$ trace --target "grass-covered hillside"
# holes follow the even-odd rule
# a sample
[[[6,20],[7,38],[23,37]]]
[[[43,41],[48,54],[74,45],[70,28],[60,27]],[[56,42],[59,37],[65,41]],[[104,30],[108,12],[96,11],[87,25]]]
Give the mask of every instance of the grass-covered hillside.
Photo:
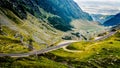
[[[33,68],[35,67],[40,68],[38,67],[43,68],[67,68],[71,67],[80,68],[119,68],[120,64],[119,65],[120,61],[120,52],[119,54],[120,50],[120,32],[119,30],[116,34],[104,40],[95,42],[78,42],[70,44],[69,46],[63,49],[56,50],[42,55],[37,56],[33,56],[24,58],[12,58],[8,57],[4,58],[1,58],[0,63],[1,61],[0,65],[1,65],[0,67],[6,67],[10,65],[12,66],[10,67],[17,67],[15,68],[25,67],[29,67]]]
[[[0,7],[2,7],[2,8],[11,10],[12,12],[20,18],[23,19],[27,19],[28,14],[27,13],[27,12],[31,14],[39,19],[45,20],[49,21],[49,24],[53,25],[51,26],[57,29],[62,31],[66,31],[71,30],[72,26],[71,27],[70,23],[72,20],[73,19],[82,19],[92,21],[92,20],[91,16],[87,13],[83,12],[81,8],[72,0],[64,0],[66,1],[58,0],[54,0],[56,1],[50,0],[43,0],[45,1],[41,0],[0,0]]]
[[[102,32],[104,29],[105,28],[97,24],[94,24],[91,17],[88,13],[83,12],[80,8],[73,0],[60,1],[44,0],[46,1],[38,0],[0,0],[0,53],[20,53],[27,52],[33,50],[37,50],[45,48],[58,42],[61,41],[64,36],[70,36],[71,38],[71,33],[77,32],[84,34],[82,35],[86,34],[87,31],[91,31],[91,33],[94,31]],[[76,35],[72,36],[73,37]],[[77,22],[76,20],[77,18]],[[72,9],[69,9],[70,8]],[[88,25],[90,26],[87,26]],[[76,40],[76,37],[75,38]]]
[[[0,8],[0,52],[3,53],[16,53],[27,52],[29,51],[28,47],[29,47],[28,45],[32,42],[31,44],[33,45],[32,47],[36,50],[41,50],[39,49],[44,48],[47,46],[45,45],[50,45],[55,43],[61,40],[61,36],[63,35],[63,32],[59,31],[54,28],[51,27],[46,20],[44,21],[40,19],[38,19],[34,16],[29,13],[27,13],[27,19],[22,20],[11,11],[7,9]],[[30,41],[31,39],[32,41]]]
[[[97,34],[98,34],[105,30],[105,27],[104,27],[93,21],[90,15],[82,10],[73,0],[21,0],[0,0],[0,55],[6,54],[12,55],[16,53],[19,54],[33,53],[35,51],[47,48],[51,46],[53,46],[61,41],[63,41],[64,37],[73,40],[80,39],[80,38],[80,33],[83,38],[81,38],[81,40],[85,40],[86,37],[90,39]],[[37,56],[38,55],[30,55],[32,56],[21,58],[23,57],[7,57],[9,56],[4,57],[0,57],[0,68],[69,68],[76,67],[74,68],[97,67],[106,67],[106,66],[110,67],[119,66],[118,64],[120,61],[119,52],[120,48],[119,44],[120,38],[120,32],[116,32],[118,33],[113,36],[103,41],[93,42],[84,42],[84,41],[75,43],[71,44],[67,47],[62,48],[48,53]]]

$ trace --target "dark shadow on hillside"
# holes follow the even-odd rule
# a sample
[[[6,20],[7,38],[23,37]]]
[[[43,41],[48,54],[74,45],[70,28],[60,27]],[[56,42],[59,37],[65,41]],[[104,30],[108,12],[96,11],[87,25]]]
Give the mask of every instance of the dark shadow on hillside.
[[[12,12],[16,14],[16,15],[22,19],[26,19],[27,17],[27,13],[25,11],[24,7],[20,5],[17,1],[11,0],[11,2],[7,0],[0,0],[0,7],[11,10]]]
[[[72,29],[70,28],[74,28],[69,24],[62,24],[66,22],[61,18],[55,17],[49,17],[48,19],[49,23],[53,25],[53,27],[57,29],[63,31],[67,31]],[[68,21],[68,23],[69,23],[69,22]]]
[[[6,0],[0,0],[0,7],[2,7],[4,9],[8,9],[12,11],[14,13],[20,18],[23,19],[27,19],[27,15],[26,11],[30,13],[34,16],[41,19],[45,19],[46,17],[46,16],[41,14],[41,12],[37,6],[34,6],[35,3],[36,5],[38,5],[37,2],[32,1],[34,2],[34,4],[31,2],[32,0],[24,0],[26,1],[22,0],[21,1],[15,0],[8,0],[10,1]],[[66,31],[71,30],[72,27],[69,25],[70,19],[67,18],[67,17],[63,19],[64,18],[54,17],[50,17],[47,19],[48,21],[52,26],[53,27],[57,29],[62,31]],[[48,10],[52,12],[51,13],[53,12],[54,15],[54,11],[51,11],[53,10],[49,7],[46,6],[51,3],[45,4],[44,1],[43,1],[39,3],[43,6],[41,6],[39,4],[39,6],[49,13]],[[3,12],[5,13],[4,10]],[[46,0],[45,2],[47,2]]]

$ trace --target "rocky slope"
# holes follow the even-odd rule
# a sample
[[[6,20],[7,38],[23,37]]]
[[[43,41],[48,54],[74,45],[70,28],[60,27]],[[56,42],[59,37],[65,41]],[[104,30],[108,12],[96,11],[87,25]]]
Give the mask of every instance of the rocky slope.
[[[11,52],[15,52],[14,49],[19,49],[19,45],[17,48],[13,48],[15,47],[19,44],[20,45],[22,44],[27,45],[32,42],[29,41],[31,40],[33,41],[33,45],[37,47],[35,48],[43,48],[42,44],[47,45],[51,45],[62,40],[62,37],[65,36],[75,30],[78,30],[74,32],[79,32],[79,30],[79,29],[83,30],[89,31],[87,30],[92,31],[96,30],[96,31],[100,30],[97,24],[90,24],[92,23],[92,19],[90,15],[87,13],[83,12],[77,4],[72,0],[0,0],[0,40],[4,42],[2,43],[0,43],[0,51],[3,52],[3,51],[6,52],[13,51]],[[9,40],[16,40],[20,42],[18,43],[10,42],[8,43]],[[18,35],[21,37],[17,38],[16,39],[16,35]],[[4,48],[3,44],[4,45],[8,47],[9,48]],[[71,30],[73,31],[69,32],[67,32]],[[11,50],[9,49],[11,46]],[[99,29],[94,29],[97,28]],[[6,39],[7,41],[4,40]],[[20,51],[22,50],[17,50]],[[76,23],[74,23],[75,21]],[[6,50],[10,50],[8,51]],[[77,19],[77,22],[76,21]],[[89,28],[86,28],[87,27]],[[40,45],[42,46],[39,46]],[[2,49],[3,48],[5,49]]]
[[[79,19],[92,20],[91,16],[88,16],[90,15],[86,13],[81,10],[76,3],[72,0],[54,0],[56,1],[52,0],[43,0],[45,1],[41,0],[2,0],[0,1],[0,5],[2,8],[6,8],[10,10],[14,13],[20,18],[22,19],[26,19],[27,17],[27,12],[28,12],[34,16],[41,19],[45,19],[48,20],[51,25],[56,28],[63,31],[66,31],[71,29],[71,27],[69,23],[73,20],[71,19]],[[8,5],[10,6],[7,6]]]

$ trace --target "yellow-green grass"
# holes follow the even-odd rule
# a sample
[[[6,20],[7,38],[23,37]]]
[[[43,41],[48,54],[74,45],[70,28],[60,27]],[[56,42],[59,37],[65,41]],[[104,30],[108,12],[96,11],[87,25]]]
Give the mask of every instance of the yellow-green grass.
[[[0,8],[0,13],[1,21],[0,23],[2,23],[2,26],[3,32],[7,34],[6,38],[7,37],[14,38],[15,34],[19,34],[18,33],[24,37],[23,41],[27,44],[29,43],[29,39],[31,39],[35,42],[33,42],[33,47],[37,50],[41,49],[41,47],[44,48],[42,47],[46,48],[44,47],[46,46],[41,44],[44,43],[50,45],[54,44],[60,40],[62,39],[60,38],[63,33],[63,32],[60,31],[55,29],[56,28],[52,28],[48,23],[41,20],[40,20],[29,13],[27,11],[27,19],[21,19],[14,14],[13,12],[8,9],[6,9]],[[16,40],[20,40],[19,36],[17,39],[16,37]],[[15,43],[11,44],[11,45],[15,45],[13,44]]]
[[[45,49],[45,45],[40,44],[44,42],[47,44],[50,43],[50,45],[56,42],[57,41],[59,41],[59,39],[54,41],[50,40],[47,39],[53,39],[60,34],[61,32],[56,30],[48,25],[48,24],[43,22],[43,21],[38,20],[37,18],[33,16],[28,13],[27,14],[27,19],[23,20],[18,17],[11,11],[7,9],[4,9],[0,8],[1,13],[4,19],[7,19],[5,20],[9,22],[5,22],[8,24],[2,24],[2,27],[4,33],[8,35],[4,35],[6,36],[3,35],[6,38],[14,39],[15,34],[19,33],[19,34],[23,36],[23,40],[26,46],[27,44],[28,46],[29,40],[30,39],[34,40],[33,41],[33,48],[34,46],[35,50],[39,50],[44,47]],[[3,42],[1,41],[4,41],[3,43],[7,43],[3,45],[2,43],[1,45],[1,48],[3,48],[1,52],[8,53],[15,53],[28,52],[28,51],[27,47],[23,45],[23,47],[20,42],[20,38],[19,37],[15,39],[19,41],[19,43],[14,43],[14,40],[10,42],[5,42],[7,41],[2,40],[3,38],[1,40],[0,44],[1,43]],[[7,48],[4,46],[13,47],[11,51],[11,48]],[[55,36],[54,32],[58,32],[58,34],[56,35]],[[9,41],[9,39],[6,40]],[[40,29],[43,28],[45,29]],[[20,49],[15,49],[18,48]],[[0,22],[2,23],[2,21]],[[43,25],[44,23],[44,27]],[[49,29],[51,30],[48,30]],[[38,39],[40,40],[37,40]],[[13,52],[14,51],[16,52]]]
[[[20,67],[29,67],[29,68],[37,67],[37,68],[67,68],[68,67],[59,63],[52,61],[46,58],[43,57],[40,57],[39,59],[35,60],[36,58],[33,58],[32,62],[31,60],[25,60],[25,59],[14,62],[13,62],[13,67],[17,67],[20,66]],[[34,60],[34,61],[33,61]]]
[[[88,45],[80,45],[84,43],[82,41],[82,43],[80,42],[74,43],[69,46],[72,46],[73,49],[76,49],[82,52],[71,52],[65,51],[62,49],[60,49],[55,51],[49,52],[52,54],[55,56],[56,56],[57,59],[55,60],[60,61],[64,61],[68,62],[74,66],[76,67],[80,67],[83,66],[85,64],[87,65],[83,67],[89,66],[88,67],[90,66],[91,68],[92,65],[96,67],[106,67],[105,64],[109,66],[106,66],[110,68],[115,67],[119,67],[119,63],[118,65],[120,58],[120,52],[119,54],[120,50],[120,32],[117,32],[117,33],[109,38],[102,41],[100,41],[92,43],[85,43]],[[82,65],[80,63],[85,63]],[[86,64],[91,64],[89,65]],[[78,66],[80,65],[81,65],[82,66]],[[58,58],[59,57],[61,58]]]
[[[96,52],[96,54],[100,52],[101,52],[101,50],[105,48],[108,49],[108,50],[113,48],[114,50],[114,48],[117,49],[115,48],[120,49],[120,42],[117,38],[117,40],[111,40],[114,38],[112,38],[106,41],[105,40],[103,41],[91,43],[89,43],[89,46],[87,42],[86,44],[88,45],[80,45],[84,43],[79,42],[71,44],[74,48],[80,51],[84,51],[83,52],[77,53],[73,53],[65,51],[62,49],[61,49],[51,52],[52,53],[59,56],[64,57],[74,57],[72,58],[76,57],[80,57],[78,58],[82,59],[88,56],[87,55],[89,55],[89,56],[95,54]]]
[[[85,50],[85,46],[86,47],[92,44],[92,42],[80,41],[82,42],[79,42],[73,43],[68,46],[67,45],[67,49],[74,50]]]
[[[16,38],[14,37],[17,32],[18,34],[18,31],[12,30],[6,26],[2,26],[3,31],[5,34],[4,35],[0,35],[0,52],[3,53],[22,53],[29,52],[29,50],[27,46],[29,44],[28,40],[32,38],[31,37],[26,35],[27,34],[25,34],[21,32],[19,32],[23,37],[23,42],[27,44],[22,44],[20,41],[20,37]],[[40,50],[42,45],[40,45],[37,43],[33,41],[33,48],[36,50]]]
[[[0,52],[3,53],[21,53],[28,52],[28,51],[27,47],[23,46],[18,39],[16,39],[9,37],[0,35]]]
[[[96,68],[94,67],[99,68],[119,68],[120,64],[119,65],[120,59],[120,32],[117,33],[109,38],[102,41],[94,42],[81,42],[73,43],[72,46],[77,44],[79,48],[82,46],[79,47],[79,43],[81,46],[82,44],[86,45],[83,49],[85,50],[79,49],[77,50],[82,50],[82,52],[69,52],[62,50],[64,49],[59,49],[43,55],[45,57],[38,56],[40,57],[35,57],[31,56],[33,57],[23,58],[17,58],[17,61],[16,59],[12,61],[3,62],[1,65],[3,66],[1,67],[6,67],[3,65],[11,65],[13,67],[19,68],[24,67],[28,67],[35,68],[33,67],[40,68],[67,68],[67,66],[69,66],[77,68]]]
[[[68,68],[67,65],[57,62],[54,61],[41,56],[40,57],[36,57],[32,56],[34,57],[19,58],[15,58],[5,57],[2,58],[0,57],[1,62],[0,60],[1,64],[0,62],[0,67],[7,68]]]
[[[26,41],[23,42],[27,44],[22,44],[18,38],[12,38],[14,37],[0,35],[0,52],[3,53],[25,53],[29,52],[29,49],[27,45],[30,43]],[[44,45],[39,45],[35,42],[33,42],[33,47],[35,50],[39,50],[43,47],[41,46],[46,46]]]
[[[99,68],[97,67],[106,68],[118,68],[120,65],[117,63],[120,63],[120,32],[118,32],[118,33],[111,37],[102,41],[89,43],[81,42],[71,44],[72,48],[83,52],[71,52],[65,51],[62,49],[56,50],[51,52],[44,55],[44,58],[40,57],[29,57],[25,59],[23,58],[18,58],[17,60],[13,60],[11,61],[9,57],[8,60],[5,56],[6,61],[4,61],[4,60],[0,62],[0,67],[2,67],[4,68],[10,66],[15,66],[11,68],[29,68],[27,67],[36,68],[62,68],[66,67],[66,66],[62,64],[60,64],[63,62],[69,65],[68,66],[72,66],[78,68]],[[51,43],[51,41],[55,41],[52,39],[62,34],[60,31],[58,31],[53,28],[52,28],[46,23],[38,20],[33,16],[28,13],[27,20],[23,20],[19,19],[14,13],[10,12],[12,11],[1,9],[5,11],[4,15],[6,15],[5,18],[8,17],[11,21],[8,23],[6,24],[10,24],[11,22],[11,25],[16,27],[18,29],[15,31],[7,27],[9,26],[5,27],[3,25],[3,31],[7,33],[8,34],[7,36],[1,35],[0,36],[0,52],[7,53],[21,53],[28,52],[28,50],[25,46],[21,45],[19,37],[15,39],[14,36],[17,32],[15,32],[17,31],[22,35],[24,36],[24,42],[28,43],[28,39],[33,39],[34,35],[42,40],[46,41],[47,43]],[[35,42],[33,42],[35,49],[39,49],[39,47],[37,43]],[[57,31],[58,34],[54,34],[55,31]],[[80,27],[83,29],[85,28]],[[61,62],[61,63],[59,63],[57,62]],[[94,29],[97,30],[99,29]],[[52,40],[47,40],[50,39]],[[48,60],[51,59],[53,60]],[[109,67],[104,67],[107,66]],[[8,20],[7,18],[6,20]],[[44,27],[43,25],[44,23]],[[91,28],[93,28],[92,26]],[[94,31],[93,29],[92,31]],[[86,28],[85,29],[86,31]],[[46,57],[48,58],[45,58]],[[3,66],[2,65],[3,63]],[[95,67],[92,67],[93,66]],[[114,67],[115,66],[117,67]]]

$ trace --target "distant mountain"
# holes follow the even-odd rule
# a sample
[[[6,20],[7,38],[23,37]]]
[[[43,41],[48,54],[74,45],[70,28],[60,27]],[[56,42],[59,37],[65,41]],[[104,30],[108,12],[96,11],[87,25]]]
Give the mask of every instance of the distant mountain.
[[[38,18],[43,19],[45,19],[49,21],[49,22],[53,27],[62,31],[66,31],[71,29],[72,27],[70,25],[70,21],[71,23],[72,19],[80,19],[87,20],[91,21],[92,20],[91,16],[87,13],[83,12],[79,6],[72,0],[0,0],[0,5],[2,8],[6,8],[10,10],[14,13],[19,17],[22,19],[26,19],[27,15],[27,12],[31,13],[33,15]]]
[[[100,23],[101,24],[102,24],[106,21],[112,18],[114,15],[108,15],[96,14],[91,14],[92,17],[94,21],[96,21]]]
[[[113,17],[105,22],[103,25],[108,26],[114,26],[118,24],[120,24],[120,13],[117,14]]]

